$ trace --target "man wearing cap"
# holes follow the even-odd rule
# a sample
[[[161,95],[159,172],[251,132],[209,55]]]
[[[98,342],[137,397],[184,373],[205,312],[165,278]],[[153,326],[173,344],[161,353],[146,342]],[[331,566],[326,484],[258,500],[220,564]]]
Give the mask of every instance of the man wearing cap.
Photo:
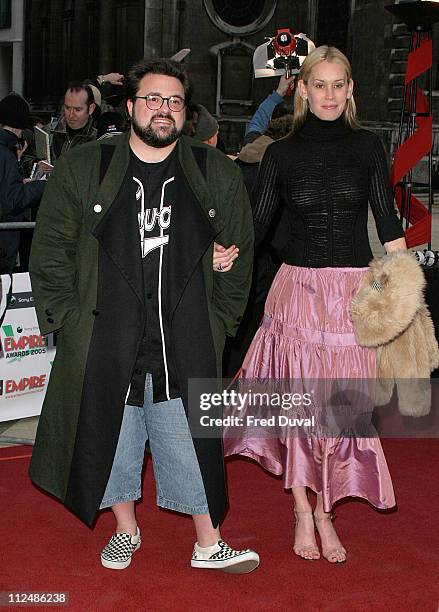
[[[28,208],[38,203],[44,190],[45,182],[41,181],[23,182],[19,166],[19,159],[23,151],[23,145],[21,141],[22,131],[29,125],[29,107],[26,101],[18,94],[10,94],[0,101],[0,222],[11,222],[22,221]],[[0,274],[11,274],[15,265],[19,244],[20,234],[19,230],[10,231],[0,230]]]
[[[59,159],[40,208],[32,249],[30,269],[41,333],[58,332],[57,351],[37,433],[30,471],[33,482],[55,496],[91,527],[102,508],[111,508],[115,518],[115,531],[100,555],[103,567],[124,570],[142,543],[134,505],[140,497],[145,441],[149,440],[156,482],[157,505],[192,516],[197,538],[190,563],[192,567],[242,573],[254,570],[260,562],[256,551],[234,549],[221,539],[219,527],[227,505],[221,429],[215,422],[209,431],[201,428],[201,416],[205,415],[199,389],[189,386],[196,379],[203,379],[216,392],[225,337],[234,334],[247,301],[253,257],[253,222],[248,198],[239,168],[218,150],[181,135],[190,88],[186,71],[175,60],[142,60],[129,72],[126,88],[131,131],[77,148]],[[239,245],[240,257],[228,274],[215,274],[212,269],[213,244],[215,239]],[[179,561],[174,557],[171,543],[166,545],[172,572]],[[221,414],[214,402],[208,416]]]
[[[197,140],[215,147],[217,146],[219,127],[218,122],[202,104],[194,104],[195,115],[195,119],[193,123],[193,137]]]

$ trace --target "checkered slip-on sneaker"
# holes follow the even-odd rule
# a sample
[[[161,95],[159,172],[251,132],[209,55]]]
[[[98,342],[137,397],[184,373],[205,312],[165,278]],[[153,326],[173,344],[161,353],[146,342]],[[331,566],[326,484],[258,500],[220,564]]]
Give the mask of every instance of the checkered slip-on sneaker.
[[[139,528],[137,526],[137,532],[134,536],[124,533],[115,533],[111,538],[101,553],[101,562],[104,567],[119,570],[127,568],[131,562],[132,554],[141,546],[141,537]]]
[[[196,542],[195,544],[190,566],[197,568],[216,569],[232,573],[249,573],[258,567],[259,563],[259,556],[255,551],[248,549],[238,551],[233,549],[223,540],[219,540],[216,544],[210,547],[202,548]]]

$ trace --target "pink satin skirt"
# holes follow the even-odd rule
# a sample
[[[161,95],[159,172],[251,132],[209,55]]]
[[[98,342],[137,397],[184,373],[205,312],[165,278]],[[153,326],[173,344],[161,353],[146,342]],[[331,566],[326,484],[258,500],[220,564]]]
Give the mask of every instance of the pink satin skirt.
[[[240,382],[253,379],[302,380],[342,380],[350,379],[373,380],[376,374],[376,350],[359,347],[356,343],[349,314],[349,305],[367,268],[304,268],[283,264],[277,274],[266,301],[264,319],[254,338],[243,363]],[[369,422],[370,437],[355,437],[344,432],[340,435],[319,435],[318,427],[306,435],[292,435],[285,429],[280,436],[256,436],[244,428],[237,437],[235,430],[231,438],[225,428],[224,447],[226,455],[243,455],[253,458],[269,471],[277,475],[283,475],[284,488],[305,486],[323,495],[324,511],[329,512],[336,501],[348,496],[364,498],[377,508],[386,509],[395,505],[393,486],[380,441],[373,427]],[[370,417],[373,410],[373,398],[371,398],[370,412]]]

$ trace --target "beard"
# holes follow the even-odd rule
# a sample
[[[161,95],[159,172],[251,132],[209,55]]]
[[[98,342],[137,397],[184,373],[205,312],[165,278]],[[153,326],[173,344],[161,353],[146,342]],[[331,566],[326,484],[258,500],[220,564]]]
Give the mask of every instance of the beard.
[[[135,115],[133,113],[132,120],[132,124],[135,134],[147,145],[156,148],[162,148],[174,143],[178,139],[183,129],[178,130],[174,120],[171,116],[163,114],[157,114],[151,119],[148,125],[143,126],[138,123]],[[172,128],[169,130],[165,130],[161,127],[154,129],[152,125],[155,118],[165,118],[173,122]]]

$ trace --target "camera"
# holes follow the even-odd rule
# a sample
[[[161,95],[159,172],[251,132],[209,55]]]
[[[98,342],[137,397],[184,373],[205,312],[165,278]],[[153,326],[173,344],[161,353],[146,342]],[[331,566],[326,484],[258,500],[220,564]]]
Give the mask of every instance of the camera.
[[[253,61],[255,78],[278,76],[285,74],[287,78],[298,73],[305,58],[315,47],[314,43],[303,33],[297,34],[293,34],[289,27],[288,28],[278,29],[275,36],[256,48],[253,57]]]
[[[300,61],[299,56],[306,56],[308,53],[308,45],[307,41],[293,35],[289,29],[282,29],[277,31],[276,35],[271,42],[275,55],[273,63],[275,69],[285,69],[285,76],[288,78],[300,70]]]

